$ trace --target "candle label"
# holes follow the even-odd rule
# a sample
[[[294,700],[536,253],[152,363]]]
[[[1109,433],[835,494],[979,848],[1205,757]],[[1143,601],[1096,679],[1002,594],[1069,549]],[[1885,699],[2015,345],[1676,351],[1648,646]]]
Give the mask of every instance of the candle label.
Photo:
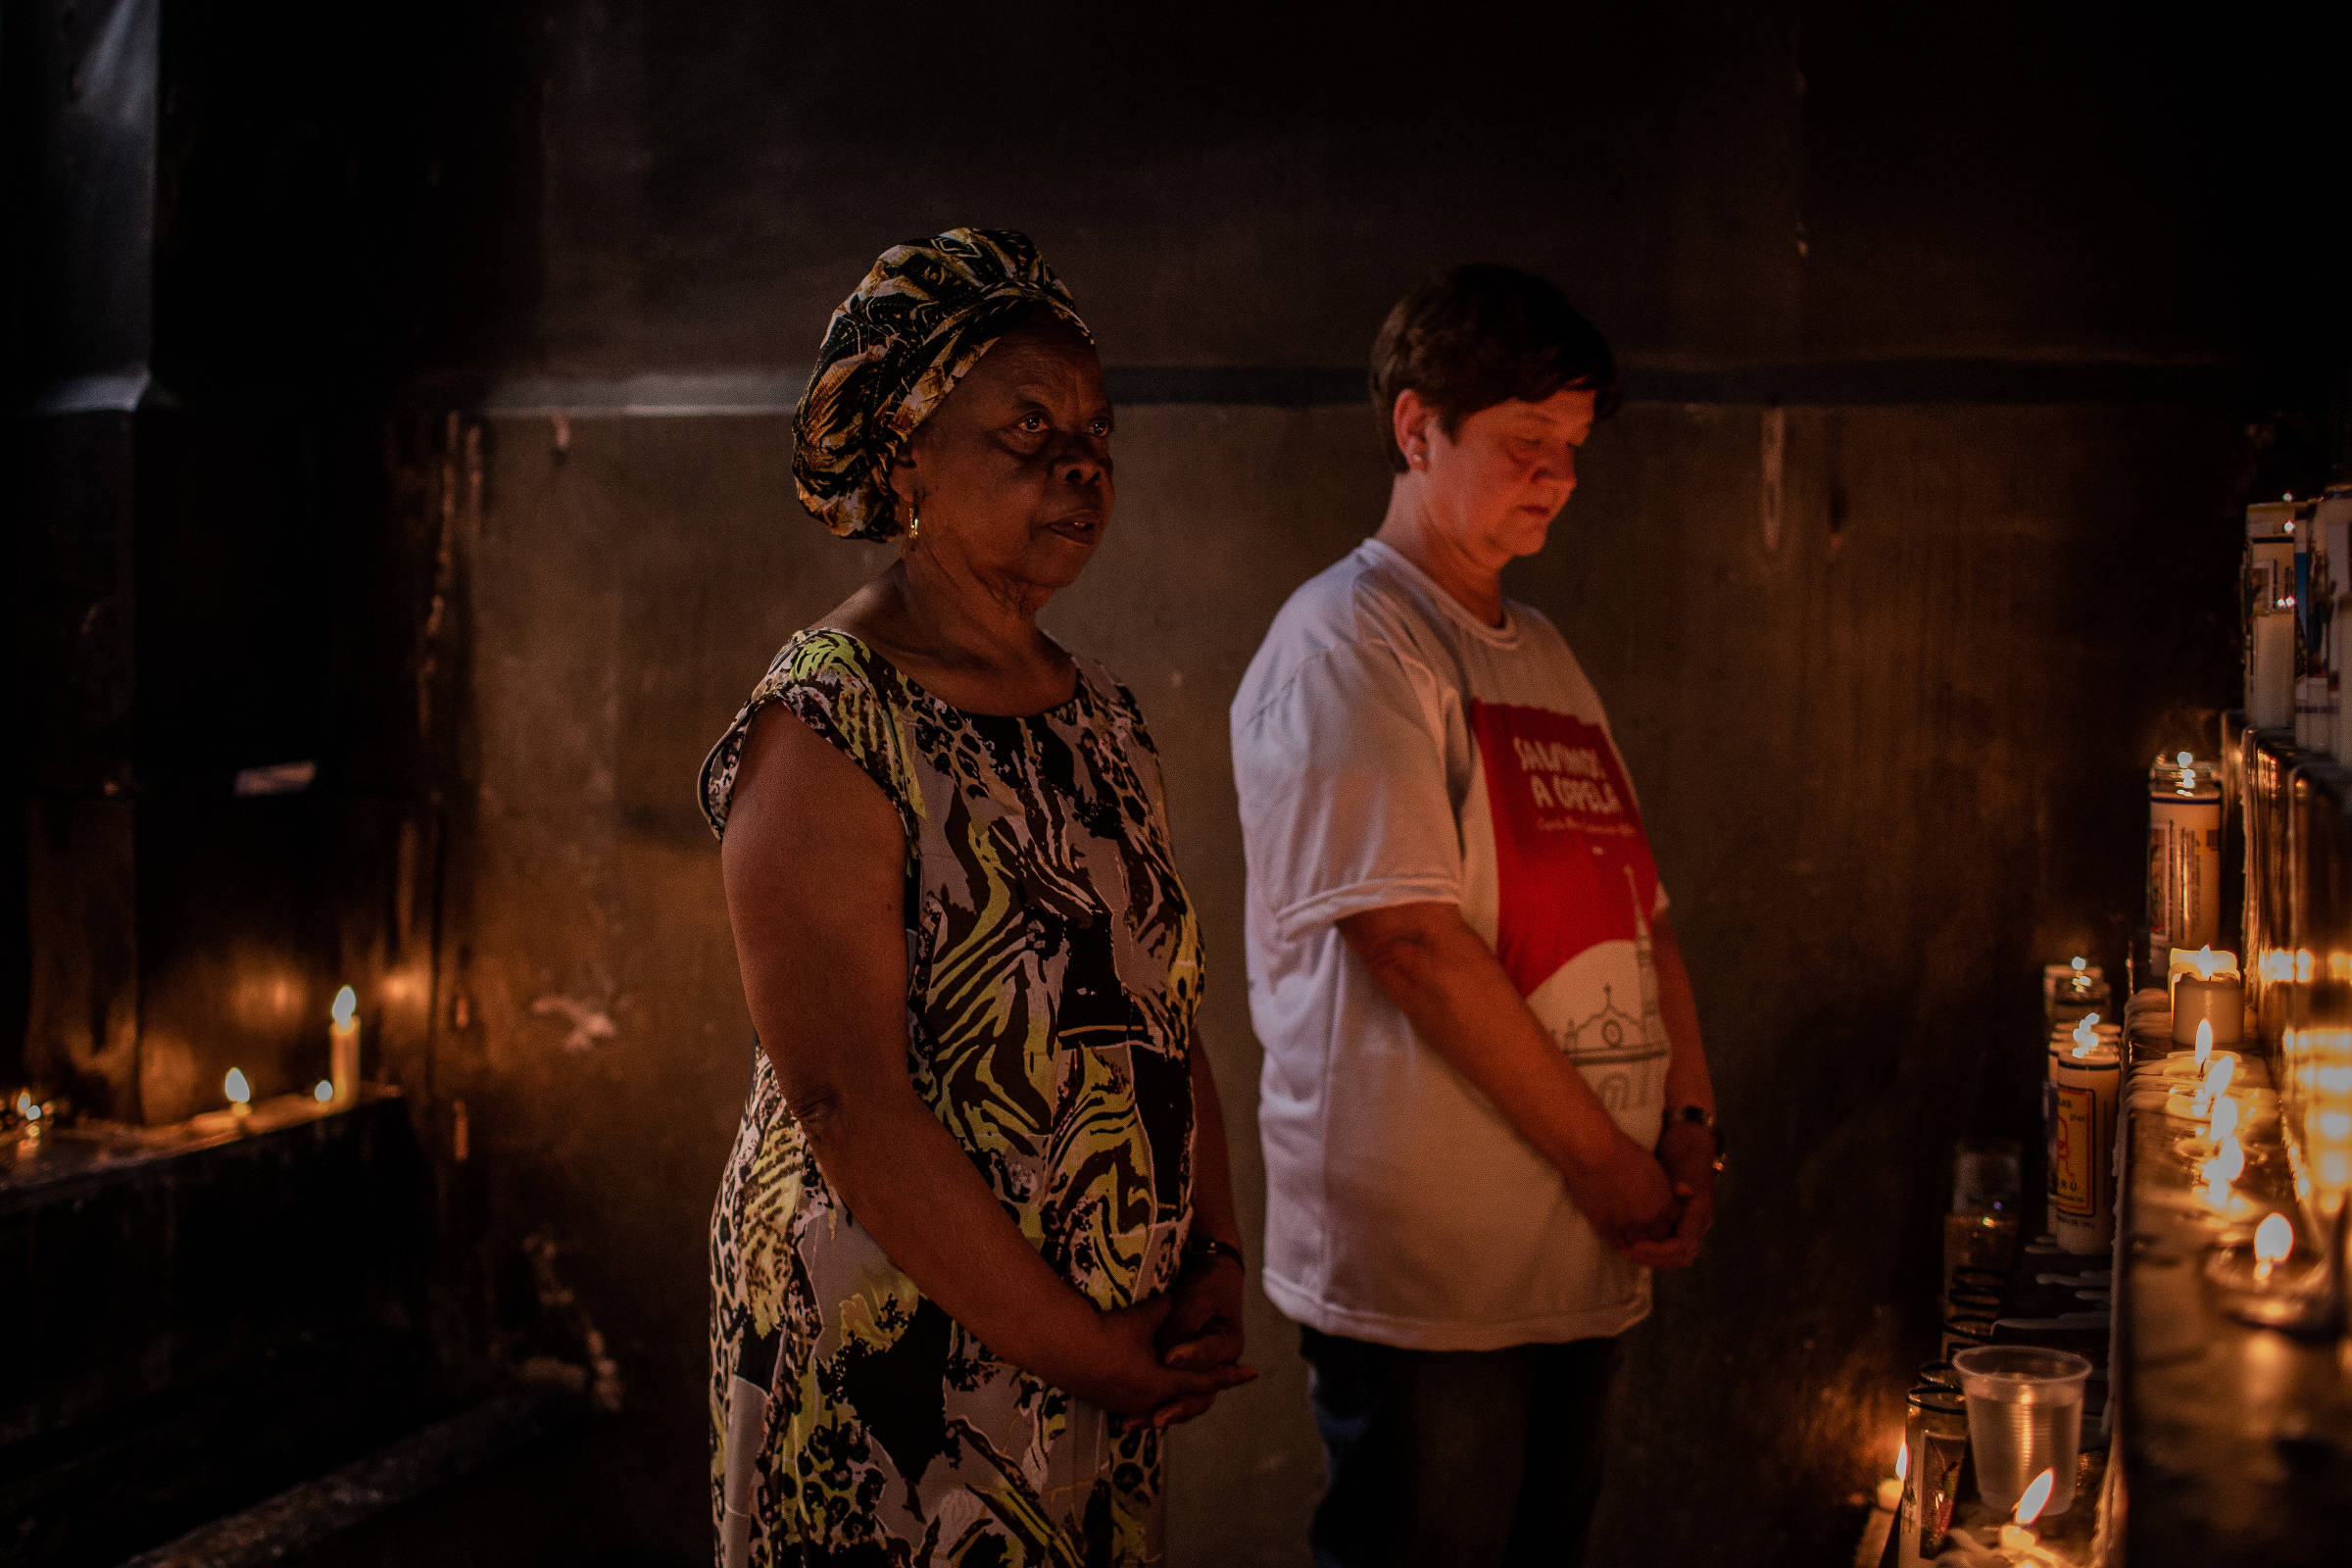
[[[2170,947],[2196,949],[2211,946],[2220,939],[2220,885],[2223,815],[2217,790],[2211,799],[2185,799],[2168,791],[2151,796],[2147,879],[2147,919],[2150,932],[2164,934]]]
[[[2061,1084],[2052,1087],[2054,1105],[2051,1164],[2054,1209],[2062,1218],[2095,1224],[2103,1207],[2098,1151],[2109,1143],[2101,1124],[2103,1107],[2110,1118],[2113,1109],[2100,1106],[2100,1096],[2091,1088]]]

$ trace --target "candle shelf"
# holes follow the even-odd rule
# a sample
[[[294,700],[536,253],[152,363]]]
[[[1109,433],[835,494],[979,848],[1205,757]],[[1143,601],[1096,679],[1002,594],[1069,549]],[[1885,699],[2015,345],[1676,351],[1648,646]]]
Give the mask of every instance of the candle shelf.
[[[2343,1259],[2339,1218],[2352,1178],[2352,770],[2291,745],[2291,731],[2249,730],[2235,714],[2223,721],[2228,864],[2243,866],[2241,952],[2247,1018],[2226,1094],[2237,1122],[2227,1140],[2178,1113],[2180,1091],[2197,1081],[2166,1035],[2133,1031],[2117,1155],[2120,1168],[2115,1289],[2115,1559],[2141,1568],[2256,1560],[2274,1568],[2340,1562],[2352,1531],[2352,1404],[2338,1312],[2313,1306],[2337,1298]],[[2261,1221],[2278,1214],[2300,1251],[2265,1271],[2255,1251]]]
[[[0,1515],[15,1533],[1,1558],[25,1563],[113,1561],[380,1443],[444,1408],[425,1338],[429,1188],[403,1099],[381,1092],[339,1111],[294,1096],[262,1100],[247,1116],[155,1128],[82,1126],[0,1144],[0,1341],[9,1347],[14,1374],[0,1399]]]

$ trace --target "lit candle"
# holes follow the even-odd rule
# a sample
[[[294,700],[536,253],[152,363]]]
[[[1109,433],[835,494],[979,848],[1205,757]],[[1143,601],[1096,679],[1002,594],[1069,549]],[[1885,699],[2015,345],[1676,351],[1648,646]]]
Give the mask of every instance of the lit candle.
[[[2192,1050],[2187,1054],[2177,1053],[2165,1059],[2160,1069],[2163,1077],[2201,1079],[2209,1070],[2216,1056],[2228,1058],[2234,1064],[2237,1059],[2235,1052],[2215,1052],[2213,1028],[2210,1019],[2201,1019],[2197,1022]]]
[[[1881,1481],[1877,1490],[1877,1503],[1880,1508],[1891,1511],[1899,1507],[1902,1499],[1904,1483],[1908,1472],[1909,1452],[1907,1439],[1898,1448],[1893,1477]]]
[[[2232,1054],[2224,1053],[2213,1061],[2202,1083],[2193,1088],[2185,1087],[2175,1089],[2167,1099],[2166,1113],[2180,1119],[2209,1121],[2215,1102],[2224,1097],[2235,1071],[2238,1058]]]
[[[2168,987],[2183,973],[2193,973],[2206,980],[2219,975],[2240,972],[2236,953],[2205,946],[2193,951],[2176,947],[2169,956],[2167,983]]]
[[[2113,1159],[2122,1055],[2117,1043],[2101,1038],[2088,1020],[2074,1032],[2072,1047],[2049,1057],[2051,1104],[2051,1195],[2055,1239],[2069,1253],[2089,1254],[2107,1251],[2113,1245]]]
[[[2150,821],[2147,922],[2153,941],[2174,949],[2209,948],[2219,933],[2223,804],[2217,769],[2208,762],[2201,773],[2190,753],[2182,752],[2169,763],[2160,758],[2149,775]]]
[[[2234,1136],[2219,1141],[2219,1153],[2199,1166],[2200,1183],[2194,1197],[2212,1220],[2226,1224],[2241,1224],[2252,1216],[2256,1209],[2250,1200],[2234,1192],[2233,1183],[2244,1171],[2244,1154],[2238,1140]]]
[[[2218,1145],[2222,1140],[2234,1138],[2239,1124],[2238,1101],[2225,1096],[2213,1104],[2208,1123],[2208,1137]]]
[[[2201,1026],[2210,1024],[2215,1044],[2237,1044],[2243,1037],[2244,983],[2241,975],[2234,968],[2207,973],[2185,968],[2173,977],[2173,1041],[2180,1046],[2192,1043]]]
[[[2001,1526],[1998,1535],[1999,1547],[2004,1555],[2014,1554],[2013,1561],[2040,1568],[2062,1568],[2063,1560],[2039,1544],[2031,1524],[2038,1518],[2052,1492],[2055,1482],[2054,1472],[2045,1468],[2033,1482],[2022,1496],[2010,1522]]]
[[[357,998],[353,988],[346,984],[338,992],[332,1004],[330,1037],[330,1075],[331,1102],[348,1105],[355,1097],[360,1080],[360,1026],[356,1016]]]
[[[1853,1558],[1855,1568],[1876,1568],[1884,1557],[1886,1544],[1903,1499],[1902,1476],[1907,1462],[1907,1442],[1898,1451],[1896,1463],[1896,1478],[1882,1480],[1877,1486],[1874,1496],[1874,1511],[1866,1522]]]
[[[2257,1286],[2267,1284],[2274,1270],[2291,1254],[2293,1246],[2292,1224],[2283,1213],[2274,1212],[2265,1219],[2256,1230],[2253,1247],[2256,1265],[2253,1278]]]
[[[229,1102],[232,1115],[241,1121],[251,1114],[251,1089],[246,1075],[238,1068],[232,1066],[224,1076],[223,1091]]]

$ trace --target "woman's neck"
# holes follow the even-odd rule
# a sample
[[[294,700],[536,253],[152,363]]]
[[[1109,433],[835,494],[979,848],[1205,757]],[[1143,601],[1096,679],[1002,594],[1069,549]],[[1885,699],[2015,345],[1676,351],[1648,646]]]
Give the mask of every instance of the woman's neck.
[[[1036,613],[1051,594],[1032,585],[991,582],[932,558],[926,549],[903,558],[828,616],[826,622],[858,635],[932,693],[955,707],[985,713],[1031,713],[1054,708],[1068,700],[1074,676],[1069,659],[1036,624]]]
[[[943,557],[936,549],[909,551],[882,578],[908,629],[925,652],[945,663],[998,671],[1016,669],[1032,662],[1052,646],[1037,627],[1037,614],[1051,595],[1033,585],[994,580]]]
[[[1461,546],[1451,532],[1437,522],[1431,514],[1427,481],[1420,475],[1408,472],[1395,477],[1388,513],[1375,536],[1438,583],[1441,588],[1488,626],[1502,626],[1504,619],[1500,565],[1488,566]]]

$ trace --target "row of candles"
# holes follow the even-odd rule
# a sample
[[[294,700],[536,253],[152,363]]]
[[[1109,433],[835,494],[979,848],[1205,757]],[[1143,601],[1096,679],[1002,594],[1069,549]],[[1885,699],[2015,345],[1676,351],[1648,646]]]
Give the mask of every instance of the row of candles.
[[[359,1093],[361,1061],[361,1027],[357,1015],[357,994],[348,984],[339,990],[330,1008],[328,1075],[314,1086],[313,1099],[320,1104],[342,1105],[351,1103]],[[224,1076],[222,1090],[230,1116],[241,1124],[251,1113],[253,1097],[250,1081],[240,1067],[232,1066]]]
[[[2352,1191],[2352,952],[2314,953],[2263,927],[2263,901],[2248,900],[2247,928],[2259,956],[2253,973],[2242,973],[2235,955],[2218,951],[2224,793],[2219,765],[2181,753],[2150,769],[2149,972],[2169,971],[2175,1040],[2190,1044],[2199,1022],[2211,1023],[2216,1048],[2240,1045],[2249,1002],[2276,1025],[2278,1043],[2277,1100],[2264,1102],[2279,1114],[2299,1199],[2316,1214],[2335,1209]],[[2307,550],[2294,569],[2274,562],[2264,580],[2299,585],[2330,607],[2321,623],[2323,643],[2339,662],[2343,638],[2327,636],[2338,599],[2352,597],[2352,486],[2337,486],[2316,506],[2274,504],[2249,510],[2250,534],[2261,514],[2302,544],[2325,543],[2315,558]],[[2331,696],[2323,705],[2352,757],[2352,729]],[[2300,744],[2327,753],[2328,737],[2297,731]],[[2249,679],[2278,680],[2249,658]],[[2255,719],[2282,722],[2275,712]]]
[[[2247,935],[2259,957],[2251,991],[2234,954],[2221,950],[2225,783],[2219,766],[2184,752],[2157,759],[2149,774],[2148,970],[2165,980],[2132,996],[2117,1017],[2104,974],[2082,957],[2044,970],[2046,1221],[2056,1247],[2088,1258],[2115,1247],[2116,1140],[2129,1114],[2163,1118],[2177,1164],[2168,1180],[2134,1185],[2142,1194],[2175,1193],[2175,1210],[2209,1235],[2206,1278],[2224,1309],[2254,1325],[2332,1331],[2342,1327],[2341,1258],[2297,1256],[2297,1216],[2238,1190],[2249,1166],[2245,1138],[2275,1132],[2293,1168],[2295,1197],[2342,1250],[2352,1200],[2352,1013],[2314,1021],[2278,1001],[2308,1002],[2316,979],[2352,999],[2352,956],[2278,950],[2248,900]],[[1950,1526],[1979,1400],[1950,1387],[1962,1362],[1999,1352],[1979,1290],[2003,1283],[2018,1221],[1994,1202],[1976,1212],[1958,1192],[1946,1231],[1947,1303],[1957,1314],[1948,1323],[1941,1352],[1912,1391],[1894,1477],[1878,1489],[1882,1518],[1902,1511],[1901,1562],[1938,1551],[1944,1563],[2055,1565],[2064,1562],[2033,1530],[2055,1493],[2072,1496],[2073,1443],[2017,1496],[2010,1519],[1985,1541]],[[2292,728],[2298,748],[2352,765],[2352,706],[2340,700],[2352,587],[2352,485],[2337,485],[2318,502],[2264,504],[2247,510],[2244,623],[2247,722],[2256,728]],[[2277,1091],[2233,1049],[2246,1043],[2249,999],[2280,1027]],[[2008,1503],[1986,1480],[1979,1451],[1979,1489],[1989,1505]],[[2086,1271],[2076,1278],[2105,1284],[2112,1272]],[[2000,1255],[2000,1270],[1966,1267]]]
[[[2169,955],[2170,985],[2141,992],[2126,1006],[2124,1025],[2111,1031],[2092,1010],[2055,1026],[2048,1061],[2052,1230],[2070,1251],[2103,1251],[2113,1243],[2115,1103],[2126,1038],[2140,1065],[2132,1088],[2146,1108],[2181,1125],[2173,1148],[2194,1178],[2183,1201],[2219,1236],[2211,1276],[2222,1286],[2244,1285],[2230,1304],[2238,1316],[2278,1323],[2298,1315],[2295,1302],[2270,1290],[2283,1284],[2296,1242],[2294,1217],[2260,1205],[2236,1188],[2249,1163],[2243,1140],[2256,1128],[2280,1125],[2281,1097],[2257,1083],[2232,1046],[2244,1042],[2246,987],[2235,954],[2207,948]],[[2337,1208],[2352,1160],[2352,1031],[2289,1030],[2293,1043],[2284,1047],[2290,1083],[2300,1079],[2304,1114],[2294,1119],[2297,1198]],[[2074,1190],[2086,1176],[2095,1186],[2087,1198]],[[2084,1130],[2090,1134],[2086,1152],[2073,1145]]]
[[[328,1075],[315,1084],[311,1097],[321,1105],[348,1105],[357,1099],[361,1082],[361,1030],[356,990],[347,984],[339,990],[330,1008],[328,1039]],[[61,1102],[25,1087],[0,1104],[0,1112],[14,1113],[8,1118],[21,1133],[20,1153],[31,1155],[60,1121]],[[231,1066],[222,1078],[221,1093],[227,1108],[198,1117],[199,1131],[213,1118],[226,1116],[230,1126],[242,1129],[251,1118],[254,1095],[250,1078],[240,1066]]]
[[[2179,1205],[2209,1232],[2212,1244],[2206,1274],[2226,1309],[2247,1322],[2300,1328],[2335,1311],[2324,1259],[2297,1256],[2295,1218],[2258,1203],[2237,1188],[2248,1166],[2243,1138],[2277,1123],[2278,1097],[2258,1085],[2233,1046],[2244,1043],[2247,990],[2235,955],[2208,947],[2167,954],[2168,985],[2142,991],[2127,1005],[2121,1025],[2103,1019],[2112,996],[2101,969],[2081,957],[2044,969],[2043,997],[2050,1037],[2044,1107],[2049,1178],[2045,1212],[2056,1249],[2089,1258],[2111,1252],[2115,1221],[2115,1147],[2128,1092],[2138,1115],[2160,1115],[2177,1128],[2172,1149],[2192,1178]],[[2033,1529],[2056,1492],[2060,1513],[2071,1504],[2074,1444],[2064,1446],[2065,1485],[2050,1467],[2015,1495],[2011,1518],[1985,1539],[1952,1528],[1961,1467],[1970,1446],[1970,1398],[1961,1392],[1968,1363],[1983,1350],[2079,1364],[2053,1381],[2087,1376],[2089,1363],[2062,1352],[1992,1345],[2005,1270],[1954,1261],[2005,1259],[2016,1236],[2015,1216],[1958,1192],[1947,1237],[1948,1308],[1940,1360],[1929,1364],[1908,1396],[1905,1433],[1891,1477],[1878,1488],[1879,1520],[1857,1559],[1875,1561],[1886,1528],[1900,1516],[1899,1561],[1911,1565],[1939,1550],[1946,1563],[2051,1565],[2065,1562]],[[2305,1080],[2324,1096],[2352,1090],[2352,1073],[2304,1041]],[[2102,1307],[2052,1326],[2103,1327],[2105,1268],[2073,1277]],[[1964,1145],[1958,1186],[1969,1186],[1973,1153]],[[1980,1491],[1987,1502],[2009,1503],[1984,1482],[1980,1454]],[[2352,1125],[2315,1124],[2328,1137],[2352,1134]],[[2316,1167],[2331,1146],[2324,1138],[2306,1164]]]
[[[2293,728],[2296,746],[2352,764],[2352,728],[2340,702],[2347,626],[2335,624],[2352,613],[2352,485],[2337,484],[2316,500],[2256,503],[2245,512],[2246,548],[2243,597],[2245,710],[2250,724],[2259,728]]]

